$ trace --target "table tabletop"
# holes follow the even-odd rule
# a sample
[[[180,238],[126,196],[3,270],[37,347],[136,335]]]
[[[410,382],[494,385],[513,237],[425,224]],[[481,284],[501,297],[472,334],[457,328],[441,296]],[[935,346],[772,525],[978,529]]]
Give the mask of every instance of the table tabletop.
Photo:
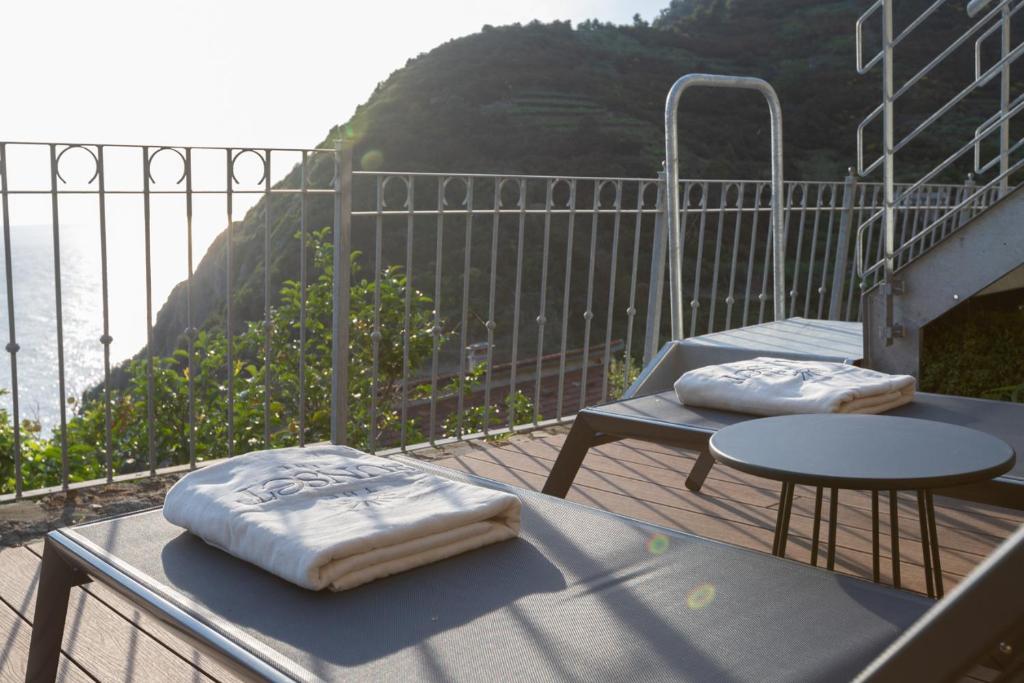
[[[741,471],[784,482],[853,489],[882,490],[930,489],[974,482],[999,476],[1012,468],[1015,461],[1014,450],[1001,439],[973,429],[935,421],[882,415],[808,414],[772,417],[746,421],[723,428],[710,438],[710,450],[715,459]]]

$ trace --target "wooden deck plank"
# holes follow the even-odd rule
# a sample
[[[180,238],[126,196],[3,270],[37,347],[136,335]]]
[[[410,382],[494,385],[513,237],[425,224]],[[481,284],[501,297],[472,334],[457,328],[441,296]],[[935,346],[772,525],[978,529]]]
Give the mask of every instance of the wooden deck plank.
[[[776,509],[778,501],[778,483],[743,474],[750,484],[709,479],[697,497],[685,485],[686,475],[678,471],[663,469],[639,463],[624,464],[594,449],[585,460],[585,471],[608,474],[645,482],[653,482],[700,506],[702,500],[713,506],[715,500],[726,500],[747,505]],[[1018,526],[1007,520],[986,518],[983,513],[974,515],[944,506],[945,498],[936,498],[936,515],[941,541],[964,552],[985,556]],[[536,447],[529,443],[495,449],[475,448],[466,452],[471,457],[489,458],[496,462],[511,461],[519,467],[547,475],[554,461],[544,457],[549,454],[546,446]],[[867,531],[871,530],[870,495],[865,492],[843,490],[840,495],[844,510],[840,520],[844,526]],[[899,495],[899,515],[901,536],[919,541],[920,531],[917,521],[917,502],[912,493],[906,492]],[[810,487],[797,487],[793,510],[809,516],[813,515],[814,489]],[[882,521],[888,529],[888,499],[886,494],[881,496]]]
[[[616,463],[625,467],[636,465],[667,470],[682,476],[685,480],[696,458],[696,452],[632,440],[622,440],[590,449],[586,461],[588,468],[604,462]],[[1005,538],[1007,530],[1012,530],[1024,522],[1024,512],[940,496],[936,496],[938,525],[961,526],[964,519],[971,520],[972,532],[988,534],[996,538]],[[717,482],[763,491],[777,497],[778,488],[773,482],[717,465],[710,471],[705,487]],[[554,463],[565,435],[518,440],[494,445],[505,450],[517,450]],[[870,510],[870,496],[866,492],[843,491],[848,504]],[[916,503],[907,502],[907,511],[916,510]],[[659,471],[658,482],[665,475]]]
[[[657,505],[677,508],[699,514],[693,521],[694,527],[682,529],[703,536],[704,516],[716,518],[730,523],[754,525],[772,534],[775,524],[777,511],[765,506],[757,506],[678,489],[670,489],[649,480],[630,479],[593,471],[587,462],[576,479],[577,485],[618,494]],[[458,457],[544,477],[548,474],[541,466],[521,454],[507,451],[496,452],[474,447]],[[987,544],[973,543],[974,554],[947,543],[943,547],[944,569],[961,578],[999,543],[996,538]],[[862,512],[841,507],[838,518],[842,524],[837,533],[837,546],[871,555],[870,520],[860,529],[846,524],[846,518]],[[906,514],[901,517],[901,531],[902,551],[913,565],[917,561],[913,551],[915,546],[919,548],[919,534],[908,533],[917,519],[916,512],[911,520]],[[813,514],[799,514],[795,509],[790,528],[791,537],[804,537],[810,543]],[[888,558],[889,533],[880,533],[882,557]],[[883,523],[887,527],[887,517],[882,515]],[[903,526],[907,526],[907,534],[902,531]]]
[[[609,491],[582,485],[574,485],[567,499],[650,522],[682,530],[703,537],[721,541],[763,552],[770,552],[773,534],[771,528],[742,521],[730,520],[636,498],[628,493]],[[441,465],[502,481],[538,491],[544,480],[543,476],[469,458],[461,455],[439,461]],[[872,559],[870,553],[844,546],[845,534],[837,534],[836,569],[842,572],[863,578],[871,576]],[[923,593],[925,588],[922,569],[913,556],[901,548],[901,572],[903,587]],[[808,535],[792,532],[787,549],[787,558],[806,563],[810,556],[810,539]],[[964,575],[952,572],[949,566],[943,566],[943,577],[948,590]],[[881,566],[882,582],[890,582],[890,564],[886,559]]]
[[[170,649],[111,610],[101,602],[80,588],[74,588],[70,597],[62,651],[83,670],[98,681],[173,681],[189,682],[213,680]],[[0,558],[4,571],[0,573],[0,599],[18,610],[25,622],[32,622],[40,564],[39,558],[26,547],[3,550]]]
[[[11,607],[0,600],[0,683],[23,683],[27,666],[31,632],[31,626]],[[93,680],[77,665],[66,657],[62,655],[56,680],[72,683],[88,683]]]
[[[243,680],[218,661],[197,650],[189,643],[176,634],[171,628],[133,605],[115,591],[98,582],[82,585],[82,590],[106,606],[111,610],[146,633],[194,667],[222,683],[239,683]],[[26,546],[36,557],[41,559],[43,542],[39,541]]]

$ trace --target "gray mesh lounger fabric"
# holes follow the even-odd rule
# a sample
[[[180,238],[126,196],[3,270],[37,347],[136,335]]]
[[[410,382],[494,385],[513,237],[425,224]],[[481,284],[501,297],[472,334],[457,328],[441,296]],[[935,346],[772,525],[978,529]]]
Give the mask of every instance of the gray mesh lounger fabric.
[[[524,499],[522,537],[340,593],[305,591],[217,550],[164,521],[158,510],[84,526],[71,530],[162,585],[201,605],[214,618],[231,625],[321,679],[490,680],[698,681],[850,680],[933,603],[914,595],[650,525],[546,496],[516,490]],[[441,468],[429,468],[448,477],[470,479]],[[476,482],[513,490],[479,478]]]

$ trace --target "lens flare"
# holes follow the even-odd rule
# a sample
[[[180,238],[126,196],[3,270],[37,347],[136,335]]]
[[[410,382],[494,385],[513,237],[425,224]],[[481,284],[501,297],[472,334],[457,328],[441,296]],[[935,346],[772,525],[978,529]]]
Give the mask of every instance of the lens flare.
[[[686,603],[690,610],[698,611],[708,606],[714,599],[716,595],[716,591],[715,586],[711,583],[703,583],[693,588],[688,594],[686,599]]]
[[[372,171],[379,170],[383,164],[383,155],[379,150],[373,149],[363,154],[360,160],[361,169],[367,171]]]
[[[667,536],[660,533],[656,533],[650,537],[647,543],[647,548],[648,552],[654,555],[661,555],[669,548],[669,540]]]

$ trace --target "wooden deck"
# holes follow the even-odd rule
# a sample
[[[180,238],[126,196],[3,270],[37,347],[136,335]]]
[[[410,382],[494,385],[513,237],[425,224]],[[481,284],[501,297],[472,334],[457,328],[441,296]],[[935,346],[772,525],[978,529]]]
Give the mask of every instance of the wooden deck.
[[[766,552],[770,551],[778,494],[777,485],[718,466],[714,468],[700,494],[688,491],[682,483],[694,460],[693,453],[637,442],[625,441],[592,449],[569,497],[574,500],[702,536]],[[92,584],[73,590],[65,635],[61,679],[73,681],[233,681],[239,679],[101,585]],[[564,433],[541,431],[495,443],[471,442],[440,452],[424,454],[440,464],[531,489],[540,489],[564,438]],[[936,497],[943,570],[947,592],[1024,520],[1023,513]],[[28,651],[41,547],[38,543],[0,551],[0,681],[22,681]],[[870,498],[865,494],[844,491],[840,498],[837,570],[862,577],[871,577]],[[924,591],[915,500],[907,494],[900,499],[901,573],[906,588]],[[799,562],[809,560],[813,490],[797,487],[788,555]],[[882,534],[883,581],[890,580],[889,536]],[[887,503],[883,496],[882,529],[888,530]]]

